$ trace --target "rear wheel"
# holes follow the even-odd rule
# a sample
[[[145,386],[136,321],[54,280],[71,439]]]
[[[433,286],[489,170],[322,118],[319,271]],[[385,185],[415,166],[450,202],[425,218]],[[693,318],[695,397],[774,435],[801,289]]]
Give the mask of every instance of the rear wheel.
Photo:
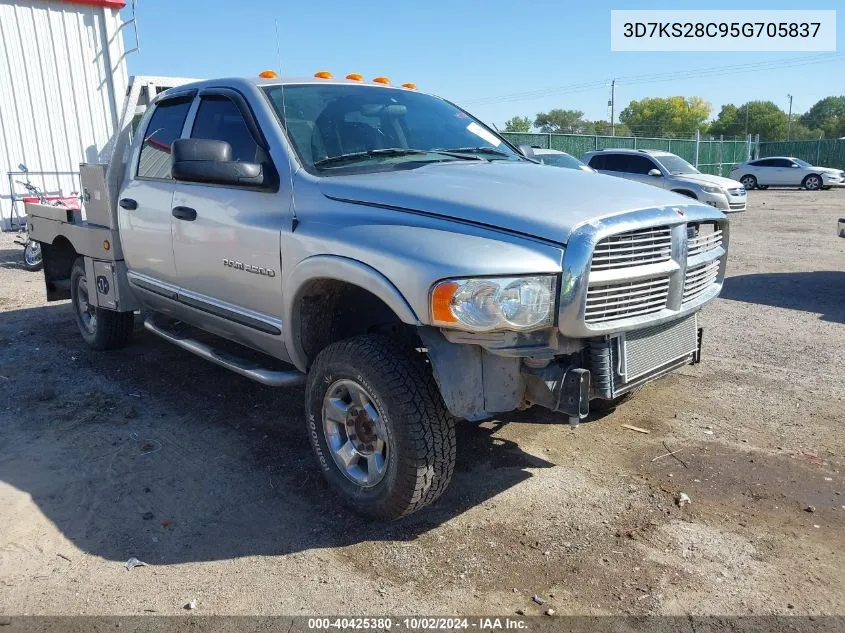
[[[376,519],[391,520],[407,515],[435,501],[446,489],[454,469],[456,450],[454,420],[447,410],[423,356],[382,335],[363,335],[332,344],[320,353],[309,373],[306,394],[307,432],[321,469],[330,485],[353,510]]]
[[[811,175],[806,176],[802,184],[806,190],[812,191],[819,190],[822,185],[822,180],[819,176],[814,174],[809,174]]]
[[[89,346],[95,349],[102,350],[118,348],[124,346],[131,336],[133,328],[133,312],[118,312],[100,308],[95,305],[95,299],[89,296],[84,260],[81,256],[75,261],[71,273],[71,301],[79,330],[82,337]]]
[[[758,187],[758,185],[756,177],[750,174],[748,174],[743,176],[740,180],[741,184],[745,187],[746,190],[750,190],[754,189]]]

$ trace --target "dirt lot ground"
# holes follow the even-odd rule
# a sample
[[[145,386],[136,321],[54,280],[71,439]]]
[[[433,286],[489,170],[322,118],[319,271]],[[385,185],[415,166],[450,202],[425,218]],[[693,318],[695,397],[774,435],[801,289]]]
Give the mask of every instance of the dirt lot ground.
[[[176,614],[193,599],[200,614],[476,614],[541,613],[550,606],[559,614],[845,614],[845,240],[835,238],[835,219],[845,213],[845,192],[768,191],[751,193],[748,212],[733,216],[729,276],[721,298],[704,310],[704,361],[650,386],[613,413],[571,429],[557,416],[536,410],[484,424],[459,426],[459,463],[451,488],[437,505],[399,524],[367,525],[337,506],[314,463],[304,431],[302,390],[274,391],[225,372],[140,331],[128,349],[97,354],[83,346],[67,303],[45,304],[41,275],[19,268],[20,250],[5,233],[0,244],[0,614]],[[133,555],[149,565],[127,570],[123,563]],[[683,491],[693,502],[679,509],[673,499]],[[651,430],[647,436],[623,428],[625,422]],[[531,601],[535,593],[548,601],[541,607]]]

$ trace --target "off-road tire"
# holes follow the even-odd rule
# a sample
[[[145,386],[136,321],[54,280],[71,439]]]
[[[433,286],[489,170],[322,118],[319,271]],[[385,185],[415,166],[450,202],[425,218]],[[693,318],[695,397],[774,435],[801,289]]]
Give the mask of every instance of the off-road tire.
[[[739,182],[742,183],[746,190],[751,190],[759,187],[756,177],[750,174],[746,174],[739,179]],[[746,182],[751,183],[751,186],[747,185]]]
[[[809,191],[816,191],[820,190],[823,184],[821,177],[815,174],[811,174],[806,176],[802,182],[804,188]],[[811,187],[810,184],[812,182],[818,183],[816,185]]]
[[[86,275],[84,259],[79,256],[72,267],[70,282],[71,302],[75,318],[83,340],[91,347],[98,350],[106,350],[119,348],[124,346],[130,338],[133,330],[134,316],[132,312],[120,312],[98,308],[93,308],[96,319],[96,324],[93,332],[88,331],[83,323],[79,307],[79,289],[80,279],[85,279]]]
[[[424,356],[386,336],[373,334],[358,336],[332,344],[321,351],[309,372],[306,390],[306,416],[307,432],[319,465],[330,485],[347,505],[360,514],[379,520],[393,520],[410,514],[437,500],[445,490],[453,474],[456,456],[455,420],[447,410]],[[351,380],[364,387],[390,436],[385,475],[375,486],[365,487],[355,484],[337,466],[327,443],[322,419],[324,398],[333,383],[339,380]]]

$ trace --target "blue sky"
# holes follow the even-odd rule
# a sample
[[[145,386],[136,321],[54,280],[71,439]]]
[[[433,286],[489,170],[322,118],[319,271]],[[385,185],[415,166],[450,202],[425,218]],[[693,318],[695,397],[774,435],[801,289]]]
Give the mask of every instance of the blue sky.
[[[815,0],[812,9],[840,9],[837,16],[837,58],[832,61],[787,65],[819,53],[680,52],[676,53],[611,52],[609,30],[611,8],[798,9],[804,4],[777,0],[744,3],[713,1],[706,4],[677,2],[526,1],[516,2],[465,0],[377,0],[298,2],[246,0],[236,3],[217,0],[140,0],[137,11],[142,52],[129,55],[129,73],[202,77],[250,75],[279,66],[274,21],[278,20],[282,67],[285,75],[309,76],[318,70],[331,70],[337,77],[357,71],[369,78],[384,74],[396,83],[413,81],[424,91],[438,94],[465,106],[482,119],[500,126],[513,115],[530,115],[556,107],[582,110],[589,119],[608,119],[609,84],[577,90],[560,88],[618,77],[676,72],[683,73],[671,81],[647,83],[617,81],[617,114],[631,100],[651,96],[702,96],[713,105],[713,117],[726,102],[739,104],[752,99],[772,100],[787,109],[787,93],[794,95],[793,111],[801,113],[823,96],[845,94],[845,6],[839,1]],[[781,60],[783,64],[752,72],[697,77],[692,70]],[[546,91],[523,100],[495,101],[498,96]]]

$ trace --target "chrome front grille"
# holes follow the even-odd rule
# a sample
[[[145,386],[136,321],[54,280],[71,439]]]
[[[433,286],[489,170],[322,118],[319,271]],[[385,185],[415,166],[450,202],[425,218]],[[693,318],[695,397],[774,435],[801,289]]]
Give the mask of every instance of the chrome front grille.
[[[688,238],[688,258],[712,250],[721,246],[723,233],[721,229],[716,229],[713,233],[705,234],[701,233],[694,237]]]
[[[728,189],[728,193],[733,196],[742,196],[746,195],[746,191],[744,188],[740,187],[741,188],[734,188]]]
[[[638,281],[630,281],[616,282],[588,287],[585,321],[589,323],[603,323],[636,316],[640,316],[659,312],[666,306],[669,290],[669,276],[665,276]]]
[[[683,302],[686,303],[695,299],[707,292],[716,281],[718,276],[720,264],[720,260],[716,259],[687,269],[684,281]]]
[[[593,331],[608,330],[620,323],[648,323],[651,318],[664,317],[693,305],[696,300],[706,300],[714,286],[719,283],[719,277],[725,252],[726,227],[714,220],[669,226],[659,226],[616,234],[601,239],[595,247],[589,272],[583,321]]]
[[[598,243],[593,253],[592,270],[608,270],[668,261],[671,257],[671,229],[667,226],[644,229],[615,235],[605,238]]]

